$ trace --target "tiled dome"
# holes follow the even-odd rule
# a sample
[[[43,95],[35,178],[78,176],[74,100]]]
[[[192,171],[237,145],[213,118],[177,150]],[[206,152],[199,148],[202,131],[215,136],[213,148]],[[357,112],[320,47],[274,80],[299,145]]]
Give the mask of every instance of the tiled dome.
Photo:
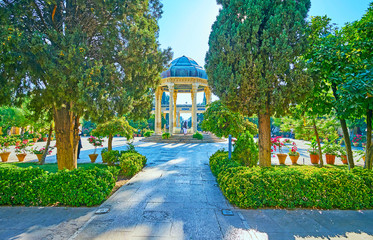
[[[207,79],[207,75],[205,71],[202,67],[197,64],[197,62],[192,59],[185,56],[176,59],[171,62],[171,67],[167,70],[161,73],[161,77],[163,78],[174,77],[196,77],[204,79],[208,80]]]

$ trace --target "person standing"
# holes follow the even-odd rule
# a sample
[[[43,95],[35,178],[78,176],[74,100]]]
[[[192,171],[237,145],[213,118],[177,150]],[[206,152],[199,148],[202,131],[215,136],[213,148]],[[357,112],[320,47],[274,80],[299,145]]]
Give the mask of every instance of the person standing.
[[[188,134],[187,133],[187,125],[188,127],[187,121],[184,121],[183,126],[184,135]]]
[[[81,137],[82,133],[81,126],[79,128],[79,139],[78,148],[77,159],[80,159],[80,151],[82,147]]]

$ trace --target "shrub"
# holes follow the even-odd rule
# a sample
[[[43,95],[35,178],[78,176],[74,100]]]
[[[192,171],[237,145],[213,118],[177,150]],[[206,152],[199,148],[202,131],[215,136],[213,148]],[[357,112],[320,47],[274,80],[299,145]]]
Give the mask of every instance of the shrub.
[[[102,155],[103,162],[105,162],[110,165],[113,165],[118,162],[118,159],[120,155],[120,152],[117,150],[113,150],[105,152]]]
[[[101,169],[97,168],[86,170],[88,169],[63,170],[56,173],[49,173],[39,168],[33,168],[0,168],[0,205],[38,205],[42,206],[53,205],[82,206],[91,206],[101,204],[111,192],[115,184],[119,171],[117,168],[111,167],[108,169]]]
[[[243,208],[261,208],[265,207],[284,208],[294,208],[299,207],[329,209],[358,209],[373,208],[373,173],[363,169],[356,168],[349,172],[346,168],[331,167],[327,168],[319,168],[312,166],[295,166],[263,168],[257,167],[237,167],[234,161],[230,161],[227,157],[227,152],[220,150],[210,157],[210,166],[213,173],[215,175],[223,193],[231,203]]]
[[[250,166],[248,167],[256,166],[258,162],[258,144],[254,142],[253,136],[249,133],[251,132],[246,131],[246,132],[241,134],[238,138],[234,146],[234,150],[232,154],[232,157],[243,166]]]
[[[144,134],[144,137],[149,137],[154,134],[154,131],[148,130],[150,131],[146,131]]]
[[[224,169],[226,169],[232,167],[238,167],[239,165],[238,163],[232,160],[229,160],[228,156],[228,152],[224,151],[224,149],[221,149],[214,153],[210,158],[210,166],[212,173],[216,176]]]
[[[162,134],[162,139],[169,139],[170,135],[170,133],[166,132]]]
[[[193,138],[195,138],[201,140],[203,139],[203,135],[201,133],[197,132],[194,134],[193,133]]]
[[[147,160],[146,157],[138,153],[129,152],[125,152],[127,153],[122,154],[119,159],[119,165],[121,170],[121,174],[122,174],[127,177],[131,177],[133,176],[140,171],[145,165]]]

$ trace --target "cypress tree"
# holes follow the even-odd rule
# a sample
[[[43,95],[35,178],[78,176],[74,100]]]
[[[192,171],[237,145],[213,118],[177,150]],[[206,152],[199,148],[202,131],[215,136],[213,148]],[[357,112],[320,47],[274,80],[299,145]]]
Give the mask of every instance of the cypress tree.
[[[311,87],[312,83],[306,73],[304,61],[300,57],[306,46],[306,23],[305,19],[310,6],[310,0],[217,0],[222,7],[216,21],[213,25],[209,41],[209,49],[206,56],[206,68],[209,79],[209,83],[213,91],[228,107],[245,115],[259,114],[259,166],[271,166],[270,116],[274,114],[281,115],[286,113],[290,105],[302,100]]]

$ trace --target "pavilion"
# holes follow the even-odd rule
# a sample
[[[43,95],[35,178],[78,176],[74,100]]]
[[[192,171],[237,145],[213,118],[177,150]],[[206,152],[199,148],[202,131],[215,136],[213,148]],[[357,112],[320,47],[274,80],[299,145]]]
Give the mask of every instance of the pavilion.
[[[161,81],[155,92],[155,106],[154,110],[155,114],[155,134],[160,135],[162,132],[162,113],[169,112],[169,132],[172,134],[177,133],[180,126],[180,112],[191,112],[192,116],[192,128],[190,132],[193,133],[197,132],[197,113],[203,113],[207,107],[203,106],[197,108],[197,92],[204,92],[206,97],[206,104],[211,103],[211,98],[212,94],[208,84],[206,71],[192,59],[185,56],[183,56],[172,61],[169,69],[161,73]],[[178,93],[191,93],[192,104],[190,107],[183,105],[177,106],[176,103]],[[169,92],[169,106],[162,106],[161,101],[164,92]]]

